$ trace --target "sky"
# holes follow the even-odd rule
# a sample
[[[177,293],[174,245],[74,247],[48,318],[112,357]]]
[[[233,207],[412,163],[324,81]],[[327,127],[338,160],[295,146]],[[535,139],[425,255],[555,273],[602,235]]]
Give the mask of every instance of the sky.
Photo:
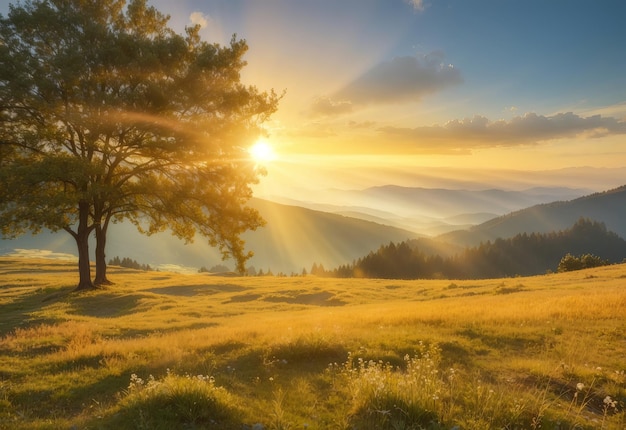
[[[200,24],[204,40],[226,45],[234,34],[246,40],[250,48],[242,80],[263,90],[285,91],[278,110],[266,125],[267,137],[277,156],[267,166],[268,173],[257,188],[260,194],[297,194],[308,187],[356,188],[389,183],[411,186],[435,186],[438,179],[454,178],[468,182],[514,183],[513,177],[540,183],[550,176],[539,172],[563,170],[557,185],[609,187],[626,183],[618,174],[626,172],[626,38],[626,1],[620,0],[180,0],[149,0],[150,4],[170,17],[170,26],[182,33],[186,25]],[[597,181],[571,169],[582,166],[597,168],[592,173],[603,178]]]

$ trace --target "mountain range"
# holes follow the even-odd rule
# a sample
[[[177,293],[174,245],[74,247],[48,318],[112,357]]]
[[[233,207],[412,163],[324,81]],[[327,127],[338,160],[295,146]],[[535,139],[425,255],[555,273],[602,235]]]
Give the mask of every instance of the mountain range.
[[[393,226],[431,236],[470,227],[511,212],[539,204],[572,199],[591,193],[591,190],[560,187],[535,187],[519,191],[515,190],[485,189],[480,190],[407,187],[392,185],[386,185],[358,190],[345,190],[329,189],[317,192],[312,192],[299,199],[292,199],[273,197],[274,201],[289,205],[309,208],[314,210],[338,214]]]
[[[462,246],[473,246],[486,241],[498,238],[508,238],[520,233],[545,233],[564,230],[573,224],[581,217],[591,219],[605,224],[608,230],[612,231],[625,239],[626,235],[626,186],[622,186],[615,189],[582,197],[569,201],[562,201],[537,205],[501,216],[464,230],[455,231],[438,236],[439,240]]]
[[[412,188],[388,186],[335,194],[336,198],[343,196],[343,204],[307,202],[299,204],[311,206],[290,205],[254,198],[250,202],[268,222],[266,226],[244,234],[247,247],[256,254],[248,263],[258,269],[271,270],[275,273],[300,273],[303,268],[308,271],[313,263],[321,264],[328,268],[351,262],[391,242],[417,239],[433,253],[450,254],[472,245],[499,237],[506,238],[525,232],[541,233],[567,229],[582,216],[605,223],[608,229],[626,238],[626,186],[605,192],[579,196],[583,190],[544,188],[515,191],[492,190],[476,191]],[[111,226],[106,255],[125,257],[166,270],[197,270],[200,266],[210,267],[220,262],[219,254],[201,238],[190,244],[185,244],[167,233],[161,233],[149,237],[141,235],[128,222]],[[9,253],[16,249],[39,249],[76,254],[73,239],[66,233],[45,232],[36,236],[26,235],[14,240],[0,240],[0,254]],[[438,228],[419,230],[417,224],[429,222],[433,225],[446,226],[444,234],[432,234]],[[525,209],[517,209],[497,215],[510,208],[538,201]],[[424,218],[412,224],[411,212]],[[434,209],[422,209],[428,206],[441,209],[442,213],[438,218]],[[547,203],[542,201],[551,198],[558,200]]]

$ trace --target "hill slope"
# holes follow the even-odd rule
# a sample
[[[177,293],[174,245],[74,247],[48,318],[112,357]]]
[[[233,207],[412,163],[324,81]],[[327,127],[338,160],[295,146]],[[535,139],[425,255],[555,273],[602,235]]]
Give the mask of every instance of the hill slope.
[[[274,198],[270,199],[279,203],[297,206],[379,222],[427,235],[434,235],[470,227],[498,216],[535,205],[577,198],[593,191],[580,189],[547,187],[537,187],[519,191],[496,189],[483,189],[479,190],[408,187],[393,185],[384,185],[358,190],[344,190],[332,189],[304,194],[305,200],[300,199]]]
[[[334,428],[380,429],[390,422],[372,421],[388,417],[371,411],[386,404],[401,428],[427,428],[434,418],[439,429],[459,428],[460,423],[477,423],[464,428],[530,428],[540,420],[543,429],[573,428],[622,430],[626,419],[623,366],[626,348],[623,335],[626,265],[616,265],[576,272],[526,278],[461,281],[457,280],[415,281],[368,279],[330,279],[315,277],[228,277],[147,272],[111,267],[112,285],[87,294],[70,292],[77,277],[75,264],[0,257],[0,374],[0,428],[18,430],[49,429],[101,429],[132,430],[137,428],[238,430],[255,428],[277,428],[277,411],[283,414],[283,428],[322,430]],[[407,420],[405,410],[415,410],[428,421]],[[619,403],[618,410],[606,412],[607,396]]]
[[[607,228],[622,237],[626,237],[626,185],[615,189],[600,193],[596,193],[569,201],[538,205],[502,216],[466,230],[455,231],[438,236],[439,239],[462,246],[475,246],[481,242],[492,241],[497,238],[508,238],[520,233],[546,233],[563,230],[574,224],[581,217],[588,218],[605,224]]]
[[[419,235],[409,231],[360,219],[307,209],[301,207],[284,205],[260,199],[253,199],[250,205],[258,210],[267,221],[266,226],[254,232],[245,233],[244,238],[255,254],[250,263],[258,268],[270,267],[274,270],[291,271],[301,271],[304,266],[308,270],[314,261],[327,267],[348,262],[378,248],[381,244],[415,238]]]
[[[255,231],[244,234],[247,249],[256,253],[248,264],[265,271],[269,268],[274,272],[299,273],[305,268],[309,270],[313,262],[330,267],[349,262],[391,241],[401,241],[418,237],[416,233],[364,220],[256,199],[251,199],[250,205],[258,210],[267,222],[266,226]],[[156,234],[150,237],[139,234],[131,223],[112,224],[107,242],[107,257],[111,258],[116,256],[127,257],[155,267],[166,264],[188,266],[193,271],[202,266],[210,267],[220,261],[219,254],[199,236],[194,243],[186,244],[167,233]],[[5,254],[19,248],[48,250],[76,255],[76,247],[70,235],[63,232],[55,233],[45,232],[36,236],[26,235],[15,240],[4,240],[0,242],[0,254]],[[166,266],[160,268],[167,269],[172,267]]]

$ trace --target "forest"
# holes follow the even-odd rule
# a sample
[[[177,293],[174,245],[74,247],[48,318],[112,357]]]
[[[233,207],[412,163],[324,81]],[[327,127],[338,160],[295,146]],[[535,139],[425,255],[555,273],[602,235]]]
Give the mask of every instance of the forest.
[[[492,242],[488,241],[475,247],[470,247],[452,256],[443,256],[426,252],[419,248],[419,240],[411,240],[385,245],[350,264],[343,265],[331,270],[326,270],[323,266],[314,264],[311,270],[312,275],[345,278],[354,277],[392,279],[477,279],[536,275],[559,270],[560,261],[567,256],[590,256],[586,259],[607,264],[621,262],[626,258],[626,241],[613,232],[607,230],[605,224],[581,217],[570,229],[545,234],[531,233],[523,233],[507,239],[499,238]]]

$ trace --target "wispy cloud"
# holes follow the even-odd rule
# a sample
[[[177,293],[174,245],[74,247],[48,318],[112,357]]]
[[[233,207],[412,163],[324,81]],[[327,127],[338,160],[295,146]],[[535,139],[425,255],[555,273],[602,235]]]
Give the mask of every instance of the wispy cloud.
[[[353,110],[353,105],[351,101],[345,100],[334,100],[326,96],[322,96],[315,99],[311,106],[312,113],[319,115],[328,115],[328,116],[347,113]]]
[[[10,252],[4,254],[4,256],[11,257],[36,258],[77,261],[77,257],[71,254],[55,252],[50,250],[34,249],[25,249],[17,248]]]
[[[406,2],[414,8],[414,10],[421,12],[424,11],[425,7],[424,2],[423,0],[406,0]]]
[[[434,52],[427,55],[397,57],[390,61],[379,63],[330,97],[321,97],[315,100],[311,109],[314,113],[327,115],[345,113],[362,106],[377,104],[394,104],[420,101],[424,96],[438,92],[444,89],[462,82],[460,71],[451,64],[445,63],[443,52]]]
[[[570,112],[547,116],[530,113],[515,117],[509,121],[500,120],[492,121],[483,116],[476,116],[461,120],[453,120],[441,125],[428,126],[412,128],[384,127],[378,130],[389,137],[395,137],[407,141],[412,141],[420,145],[427,145],[430,149],[435,144],[446,150],[453,148],[462,149],[536,144],[545,141],[558,139],[579,137],[594,138],[619,134],[626,134],[626,121],[622,121],[612,117],[603,117],[599,115],[584,117]]]

